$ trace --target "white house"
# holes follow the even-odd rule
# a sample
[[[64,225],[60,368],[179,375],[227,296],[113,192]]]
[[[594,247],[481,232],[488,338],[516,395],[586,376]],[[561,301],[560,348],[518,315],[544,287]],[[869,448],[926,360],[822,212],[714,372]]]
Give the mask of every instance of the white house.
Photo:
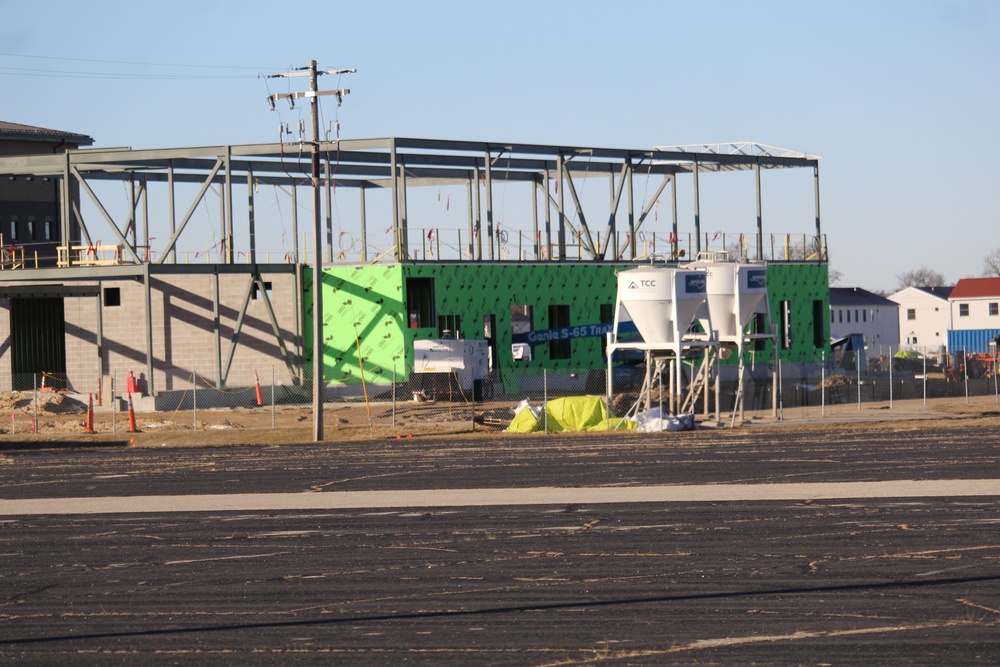
[[[923,349],[935,352],[947,347],[947,331],[953,328],[952,321],[951,307],[948,299],[954,287],[906,287],[888,298],[899,305],[899,340],[904,346]]]
[[[880,348],[897,348],[900,342],[899,307],[897,303],[861,288],[831,288],[830,293],[831,339],[839,339],[854,334],[863,335],[865,346],[876,351]]]
[[[1000,329],[1000,278],[966,278],[957,282],[949,297],[952,329],[959,330]]]

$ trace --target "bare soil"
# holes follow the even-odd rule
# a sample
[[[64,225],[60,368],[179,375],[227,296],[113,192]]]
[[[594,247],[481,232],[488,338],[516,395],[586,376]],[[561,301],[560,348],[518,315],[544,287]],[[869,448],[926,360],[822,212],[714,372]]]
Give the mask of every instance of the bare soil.
[[[314,443],[314,419],[311,406],[278,406],[272,407],[187,410],[135,414],[137,432],[129,432],[128,414],[124,412],[113,413],[109,406],[94,406],[93,433],[86,432],[88,405],[77,396],[51,391],[38,393],[38,406],[33,392],[0,392],[0,448],[13,445],[33,447],[54,443],[157,447],[271,445]],[[384,404],[327,404],[324,408],[323,441],[351,441],[482,435],[497,438],[513,414],[514,402],[476,404],[476,422],[473,426],[468,404],[428,402],[399,402],[394,408]],[[896,401],[892,406],[882,403],[864,404],[860,411],[851,406],[829,406],[822,417],[817,407],[783,409],[778,421],[769,412],[761,411],[735,429],[797,431],[870,428],[894,430],[929,429],[942,420],[964,420],[971,424],[1000,424],[1000,404],[993,395],[920,400]],[[729,428],[728,418],[721,425],[713,421],[700,422],[699,428]],[[32,433],[32,420],[37,413],[37,433]],[[519,435],[502,433],[504,437],[515,438]]]

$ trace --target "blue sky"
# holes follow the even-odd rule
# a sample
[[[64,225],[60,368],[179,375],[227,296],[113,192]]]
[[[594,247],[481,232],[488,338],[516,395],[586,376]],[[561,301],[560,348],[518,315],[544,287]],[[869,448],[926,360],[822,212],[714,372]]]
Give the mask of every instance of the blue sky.
[[[942,273],[948,282],[981,274],[984,254],[1000,246],[1000,217],[995,185],[1000,181],[1000,3],[981,0],[830,1],[574,2],[333,2],[205,2],[0,0],[0,119],[89,134],[98,146],[167,147],[276,142],[279,121],[296,123],[301,111],[269,111],[266,94],[287,89],[287,81],[257,77],[318,61],[321,68],[354,67],[358,73],[322,83],[352,89],[341,108],[324,103],[325,119],[339,118],[343,138],[398,136],[639,148],[655,145],[751,140],[820,155],[822,217],[833,268],[844,274],[839,285],[892,291],[899,273],[925,266]],[[773,232],[809,233],[813,226],[811,176],[765,182],[764,222],[792,188],[809,203]],[[728,208],[726,187],[702,192],[702,230],[753,231],[753,195],[737,215]]]

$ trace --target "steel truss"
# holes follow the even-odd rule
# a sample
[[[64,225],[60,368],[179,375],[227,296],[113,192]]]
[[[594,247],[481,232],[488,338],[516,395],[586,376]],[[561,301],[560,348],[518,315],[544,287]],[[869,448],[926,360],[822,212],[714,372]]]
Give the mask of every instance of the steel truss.
[[[672,255],[678,257],[677,176],[689,174],[693,176],[697,251],[701,250],[698,174],[707,171],[753,170],[756,174],[758,256],[762,256],[761,169],[812,168],[814,176],[816,257],[825,262],[819,203],[819,157],[744,143],[728,150],[710,146],[625,149],[402,138],[321,141],[322,187],[326,195],[326,239],[313,239],[333,256],[332,193],[337,187],[356,190],[360,198],[361,262],[415,262],[406,198],[411,187],[464,186],[468,197],[467,234],[462,260],[502,262],[494,190],[496,183],[530,183],[532,194],[532,245],[535,259],[567,260],[572,238],[577,239],[580,260],[597,262],[635,259],[638,255],[637,238],[662,192],[670,185],[673,204],[671,244]],[[266,263],[266,272],[294,272],[299,293],[302,283],[303,253],[299,246],[297,191],[310,185],[311,146],[304,142],[163,149],[78,149],[59,154],[0,157],[0,176],[14,180],[27,176],[56,180],[59,187],[61,237],[65,246],[64,268],[17,270],[18,282],[59,283],[129,277],[145,281],[148,377],[153,379],[148,291],[150,276],[172,272],[231,271],[248,273],[247,295],[239,312],[242,321],[254,283],[263,294],[275,333],[290,369],[301,357],[301,341],[295,353],[286,349],[263,283],[256,238],[255,189],[260,184],[282,188],[292,196],[292,249],[284,264]],[[177,245],[211,188],[219,190],[221,263],[201,266],[179,263]],[[365,193],[378,190],[391,193],[392,247],[370,256]],[[114,238],[122,256],[120,267],[87,266],[71,251],[73,242],[92,248],[96,227],[102,221]],[[156,183],[166,184],[166,240],[154,248],[149,232],[149,190]],[[596,216],[586,210],[576,184],[592,177],[608,179],[610,204],[606,213]],[[101,181],[117,181],[127,185],[129,204],[125,218],[115,220],[93,186]],[[236,262],[234,219],[237,184],[246,184],[247,264]],[[636,176],[659,179],[652,197],[637,211],[633,181]],[[231,346],[225,365],[218,354],[217,382],[223,385],[234,353]],[[194,197],[181,203],[176,192],[178,183],[198,186]],[[101,219],[85,220],[79,204],[85,195]],[[619,245],[617,231],[627,231],[627,243]],[[296,337],[300,340],[301,321],[295,322]]]
[[[567,238],[578,238],[582,259],[593,261],[632,259],[638,255],[636,239],[660,195],[669,184],[675,203],[678,174],[693,175],[696,251],[701,250],[698,174],[713,171],[752,170],[756,172],[758,252],[762,254],[761,169],[812,168],[814,175],[816,240],[822,239],[819,206],[819,157],[747,142],[717,145],[623,149],[400,138],[326,141],[319,144],[323,168],[322,186],[326,193],[326,246],[332,246],[331,192],[341,187],[359,191],[361,203],[362,262],[369,262],[365,194],[369,190],[391,190],[393,247],[380,254],[403,262],[414,259],[406,196],[413,187],[464,185],[468,195],[468,235],[464,247],[464,260],[499,260],[494,186],[499,183],[529,183],[536,201],[542,200],[543,222],[539,222],[537,203],[532,212],[534,257],[541,257],[540,245],[553,249],[548,259],[567,259]],[[101,215],[116,240],[135,263],[145,262],[138,249],[149,245],[148,230],[141,242],[128,242],[125,231],[142,215],[144,230],[148,227],[148,191],[150,183],[167,183],[169,238],[158,248],[150,248],[159,264],[177,262],[176,244],[191,222],[193,213],[213,185],[221,189],[221,236],[225,241],[224,263],[234,263],[234,185],[246,182],[250,264],[257,263],[253,191],[260,184],[289,188],[294,198],[298,188],[309,184],[309,145],[295,143],[167,149],[81,149],[57,155],[0,158],[0,177],[36,176],[60,180],[62,194],[62,238],[89,242],[93,235],[70,194],[77,183]],[[129,183],[132,200],[128,218],[115,222],[88,182],[104,180]],[[611,201],[605,217],[589,217],[576,187],[581,178],[607,178]],[[660,178],[654,194],[640,211],[636,211],[633,179],[638,176]],[[179,220],[175,183],[199,184],[199,190]],[[300,261],[297,217],[293,213],[294,262]],[[617,231],[628,231],[628,242],[619,248]],[[675,204],[673,219],[673,245],[679,237]]]

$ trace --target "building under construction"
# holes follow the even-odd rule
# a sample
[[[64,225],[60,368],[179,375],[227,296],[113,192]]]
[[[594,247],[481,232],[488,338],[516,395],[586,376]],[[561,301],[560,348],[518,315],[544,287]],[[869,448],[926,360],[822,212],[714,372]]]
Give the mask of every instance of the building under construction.
[[[315,350],[321,346],[323,383],[330,398],[355,392],[362,377],[377,383],[405,377],[416,368],[415,340],[486,340],[490,369],[507,371],[496,389],[515,394],[520,378],[605,366],[606,335],[614,319],[617,272],[654,257],[669,266],[682,266],[709,249],[766,262],[770,327],[778,325],[777,340],[757,352],[799,362],[817,361],[828,348],[828,257],[820,219],[818,157],[751,143],[626,149],[462,141],[391,138],[320,142],[320,184],[310,178],[310,147],[306,142],[149,150],[76,148],[0,156],[0,230],[3,234],[0,315],[0,390],[18,389],[40,372],[84,393],[101,384],[111,369],[131,369],[149,397],[186,389],[196,375],[224,388],[250,385],[258,368],[278,367],[278,383],[293,387],[311,384]],[[728,172],[752,174],[754,195],[746,202],[748,229],[725,233],[702,229],[701,179]],[[807,170],[811,205],[794,232],[767,228],[763,203],[771,172],[789,169]],[[42,247],[37,223],[27,232],[25,215],[11,213],[23,187],[44,182],[52,199],[48,223],[60,241]],[[322,263],[322,346],[312,340],[315,264]]]

